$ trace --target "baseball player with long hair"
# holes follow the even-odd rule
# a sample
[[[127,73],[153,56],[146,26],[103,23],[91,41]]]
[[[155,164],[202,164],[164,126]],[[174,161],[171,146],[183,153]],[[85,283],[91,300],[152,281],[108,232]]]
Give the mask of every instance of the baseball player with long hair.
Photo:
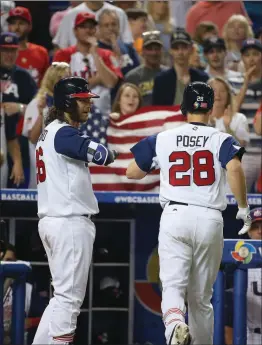
[[[227,206],[225,188],[227,172],[228,181],[239,207],[237,218],[244,220],[244,226],[239,233],[244,233],[249,230],[251,223],[247,201],[245,179],[241,164],[241,159],[245,150],[239,144],[231,135],[221,132],[207,125],[214,101],[214,92],[210,86],[202,82],[194,82],[185,88],[181,109],[183,114],[187,116],[188,123],[173,129],[145,138],[134,146],[131,150],[135,158],[128,167],[126,173],[127,177],[131,179],[142,179],[153,169],[160,168],[160,202],[163,208],[160,224],[159,243],[160,277],[162,284],[162,309],[167,344],[173,345],[204,344],[213,344],[213,329],[214,319],[211,301],[213,287],[219,268],[222,257],[223,247],[223,223],[222,212]],[[185,322],[185,299],[188,301],[189,327]]]
[[[54,289],[54,296],[50,301],[43,315],[34,339],[33,344],[68,344],[73,341],[77,320],[86,291],[88,273],[92,255],[93,244],[95,236],[95,226],[91,219],[92,215],[99,213],[98,204],[93,191],[88,167],[88,163],[92,162],[98,165],[107,165],[113,162],[117,155],[116,151],[111,151],[102,145],[93,141],[88,137],[81,137],[78,130],[79,123],[86,122],[91,104],[91,99],[99,96],[91,92],[85,79],[78,77],[70,77],[59,80],[54,88],[54,105],[49,111],[46,121],[46,126],[39,138],[36,148],[36,162],[38,201],[39,233],[47,255]]]

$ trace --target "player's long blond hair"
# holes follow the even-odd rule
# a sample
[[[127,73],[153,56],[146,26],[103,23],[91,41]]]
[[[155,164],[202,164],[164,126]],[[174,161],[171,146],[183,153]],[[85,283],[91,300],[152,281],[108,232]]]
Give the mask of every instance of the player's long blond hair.
[[[70,65],[64,62],[53,62],[51,66],[47,69],[41,83],[40,87],[36,96],[37,100],[42,100],[46,95],[53,96],[53,92],[55,84],[61,79],[66,76],[70,75]]]
[[[223,28],[223,33],[222,35],[225,41],[226,47],[228,51],[230,51],[234,50],[235,46],[235,43],[229,39],[228,30],[229,26],[233,23],[236,22],[240,22],[243,26],[245,30],[245,35],[244,40],[248,39],[249,38],[253,38],[254,36],[254,34],[252,28],[249,23],[246,17],[242,15],[238,14],[234,14],[236,15],[232,15],[225,24]]]

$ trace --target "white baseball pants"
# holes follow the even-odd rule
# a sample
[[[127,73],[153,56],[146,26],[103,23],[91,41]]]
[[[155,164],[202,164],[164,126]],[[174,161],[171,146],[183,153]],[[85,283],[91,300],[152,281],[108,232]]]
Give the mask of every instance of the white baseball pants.
[[[75,216],[73,217],[63,217],[59,218],[53,217],[45,217],[39,221],[39,233],[47,255],[52,278],[52,282],[54,289],[54,296],[50,301],[42,317],[34,339],[33,344],[43,344],[66,343],[72,342],[77,323],[77,318],[80,312],[80,308],[83,302],[85,296],[88,278],[89,269],[92,256],[93,244],[95,236],[95,225],[91,220],[83,216]]]
[[[202,345],[213,344],[213,337],[214,319],[213,308],[210,301],[212,296],[213,287],[219,268],[222,257],[223,247],[223,219],[220,211],[204,207],[177,205],[166,205],[161,216],[159,238],[160,277],[163,289],[162,294],[162,311],[164,324],[166,329],[165,334],[167,343],[168,343],[173,329],[178,322],[185,322],[185,314],[186,310],[185,303],[186,299],[188,303],[188,313],[190,333],[192,337],[192,344]]]

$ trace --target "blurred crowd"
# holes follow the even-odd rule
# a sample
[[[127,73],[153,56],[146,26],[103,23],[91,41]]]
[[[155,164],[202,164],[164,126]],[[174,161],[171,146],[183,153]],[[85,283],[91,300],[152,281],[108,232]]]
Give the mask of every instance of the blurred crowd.
[[[218,1],[140,1],[98,1],[70,2],[69,7],[50,15],[49,32],[52,38],[53,48],[49,51],[44,47],[29,41],[29,35],[34,30],[33,23],[39,19],[33,17],[28,8],[19,6],[19,2],[1,1],[0,71],[1,83],[1,151],[0,155],[1,175],[1,188],[36,188],[34,147],[44,126],[44,119],[53,102],[53,89],[56,82],[63,77],[74,75],[86,78],[92,90],[101,96],[95,99],[87,123],[81,125],[80,131],[107,145],[107,131],[110,121],[118,119],[125,115],[137,114],[142,107],[149,106],[165,107],[180,104],[185,86],[192,81],[202,81],[210,83],[215,92],[215,102],[209,125],[234,136],[246,150],[243,160],[243,165],[246,175],[248,192],[262,192],[261,171],[261,159],[262,129],[261,125],[262,99],[262,38],[261,17],[251,16],[243,1],[226,2]]]

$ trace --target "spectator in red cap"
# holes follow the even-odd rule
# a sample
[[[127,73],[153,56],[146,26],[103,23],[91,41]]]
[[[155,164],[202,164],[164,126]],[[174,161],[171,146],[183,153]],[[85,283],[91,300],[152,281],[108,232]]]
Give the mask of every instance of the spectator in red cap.
[[[18,6],[10,10],[8,18],[7,17],[9,31],[16,33],[19,38],[19,46],[18,55],[16,63],[19,66],[28,70],[34,79],[37,84],[39,85],[49,65],[49,58],[47,50],[44,47],[28,42],[28,36],[32,28],[32,18],[30,12],[27,8]]]
[[[108,115],[111,107],[110,89],[114,87],[123,76],[117,59],[112,51],[98,48],[97,40],[95,36],[97,23],[95,16],[87,12],[81,12],[75,17],[74,31],[77,41],[76,45],[63,49],[59,50],[55,53],[53,61],[65,62],[69,63],[72,75],[80,76],[88,80],[89,85],[93,92],[99,94],[101,98],[94,99],[94,103],[104,115]]]

